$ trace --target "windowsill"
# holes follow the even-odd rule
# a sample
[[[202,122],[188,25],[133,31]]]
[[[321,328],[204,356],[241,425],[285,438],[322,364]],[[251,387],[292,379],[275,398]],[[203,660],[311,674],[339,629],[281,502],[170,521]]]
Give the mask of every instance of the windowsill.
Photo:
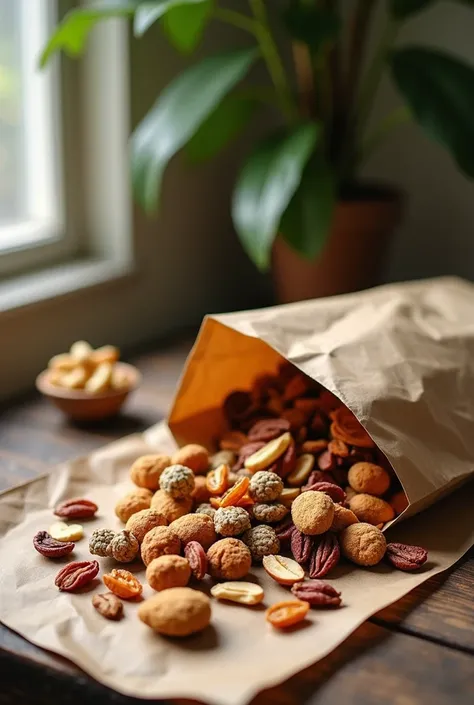
[[[129,262],[119,262],[108,259],[98,259],[84,258],[84,259],[66,263],[43,269],[39,272],[22,275],[0,283],[0,314],[41,302],[45,301],[93,286],[118,279],[132,274],[134,270],[133,264]]]

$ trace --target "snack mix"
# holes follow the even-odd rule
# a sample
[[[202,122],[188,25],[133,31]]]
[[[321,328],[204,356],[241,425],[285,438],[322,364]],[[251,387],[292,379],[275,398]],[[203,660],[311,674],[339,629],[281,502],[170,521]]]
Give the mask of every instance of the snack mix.
[[[321,579],[329,574],[342,558],[367,568],[382,561],[399,570],[415,571],[425,564],[428,553],[423,547],[387,542],[381,528],[408,507],[408,500],[388,462],[353,414],[333,395],[285,361],[277,373],[258,376],[251,390],[235,390],[222,403],[228,430],[215,440],[215,454],[198,444],[185,445],[171,456],[158,452],[137,458],[129,470],[134,489],[116,502],[115,513],[125,527],[120,532],[104,526],[89,533],[89,552],[109,562],[101,567],[97,560],[66,562],[54,580],[60,591],[75,591],[94,580],[102,568],[102,581],[110,592],[94,594],[92,607],[107,620],[118,620],[125,614],[122,600],[140,599],[143,587],[137,575],[122,568],[110,568],[111,559],[121,564],[141,560],[146,568],[145,581],[158,594],[139,603],[138,618],[159,634],[180,637],[204,630],[211,621],[211,599],[195,588],[208,575],[215,580],[209,591],[213,599],[252,606],[265,599],[262,586],[245,580],[253,565],[260,565],[270,578],[287,589],[281,601],[267,607],[266,620],[277,629],[292,627],[306,618],[310,608],[338,608],[342,603],[340,591]],[[83,371],[86,390],[103,364],[113,365],[119,352],[108,347],[93,351],[86,343],[76,343],[68,354],[54,357],[49,367],[67,380]],[[39,530],[32,541],[37,552],[48,559],[69,556],[85,530],[82,525],[56,522],[47,531]],[[58,504],[53,512],[63,520],[92,519],[99,509],[91,499],[73,498]]]
[[[56,386],[72,390],[80,390],[91,395],[97,395],[112,391],[120,391],[128,389],[130,385],[130,380],[127,374],[117,364],[121,352],[115,346],[109,345],[94,349],[86,341],[77,341],[71,347],[68,353],[57,354],[48,362],[49,376],[49,381]]]

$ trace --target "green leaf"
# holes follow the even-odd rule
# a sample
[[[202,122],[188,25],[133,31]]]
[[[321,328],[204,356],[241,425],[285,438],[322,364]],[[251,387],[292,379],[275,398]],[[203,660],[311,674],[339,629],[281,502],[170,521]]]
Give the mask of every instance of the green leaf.
[[[391,66],[394,79],[415,118],[429,136],[447,148],[451,153],[461,170],[467,175],[474,179],[474,69],[448,54],[429,49],[413,47],[399,50],[392,55]]]
[[[156,0],[141,3],[136,11],[134,19],[134,34],[138,37],[143,35],[155,21],[164,15],[170,10],[175,7],[183,5],[201,4],[207,2],[207,0]]]
[[[150,111],[136,128],[132,137],[132,172],[134,187],[137,199],[148,212],[156,209],[159,189],[164,169],[172,156],[186,143],[212,112],[223,98],[246,74],[257,55],[255,49],[245,49],[207,58],[193,65],[182,73],[165,88]]]
[[[214,156],[222,149],[230,143],[247,124],[254,113],[258,103],[253,99],[231,94],[225,97],[217,107],[202,124],[186,146],[186,152],[190,160],[195,163],[204,161]]]
[[[257,267],[263,270],[268,269],[272,245],[278,231],[281,217],[300,182],[303,170],[320,136],[320,126],[315,123],[307,123],[293,128],[291,132],[280,133],[261,143],[253,152],[243,168],[237,182],[233,197],[232,210],[233,221],[244,248]]]
[[[313,6],[301,4],[292,4],[283,15],[283,20],[287,30],[292,38],[308,45],[315,54],[323,45],[334,40],[337,36],[341,27],[341,20],[335,9],[323,9]]]
[[[398,20],[402,20],[407,18],[411,15],[415,14],[437,1],[438,0],[390,0],[390,10],[393,17]]]
[[[61,50],[71,57],[76,57],[82,54],[89,34],[95,25],[104,20],[116,17],[127,17],[132,16],[136,8],[137,0],[130,1],[124,0],[103,0],[92,6],[74,9],[67,13],[49,40],[40,57],[40,66],[44,67],[54,53]]]
[[[200,41],[212,11],[212,0],[204,0],[198,4],[177,6],[167,12],[164,16],[162,22],[163,28],[171,43],[180,51],[184,53],[190,53],[196,48]]]
[[[315,258],[322,250],[329,234],[331,226],[335,202],[335,181],[333,173],[321,154],[316,153],[305,168],[301,182],[282,217],[281,226],[281,232],[286,242],[301,255],[310,260]]]

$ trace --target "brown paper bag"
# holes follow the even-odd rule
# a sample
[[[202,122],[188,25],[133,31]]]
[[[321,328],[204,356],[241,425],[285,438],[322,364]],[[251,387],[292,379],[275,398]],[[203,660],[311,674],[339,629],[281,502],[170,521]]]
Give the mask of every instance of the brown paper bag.
[[[228,393],[236,389],[249,389],[256,376],[264,372],[274,372],[283,357],[328,389],[349,407],[391,463],[411,503],[402,517],[408,517],[423,509],[474,475],[474,286],[452,277],[422,282],[390,285],[360,293],[252,311],[207,317],[188,360],[169,419],[169,426],[179,443],[199,441],[211,446],[215,438],[226,429],[221,405]]]

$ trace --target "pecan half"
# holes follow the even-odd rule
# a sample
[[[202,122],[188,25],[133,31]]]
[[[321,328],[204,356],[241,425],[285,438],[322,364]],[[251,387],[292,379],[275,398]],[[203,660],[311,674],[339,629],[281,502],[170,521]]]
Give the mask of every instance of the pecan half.
[[[308,602],[311,606],[320,607],[338,607],[341,603],[341,593],[337,591],[334,587],[320,580],[314,580],[302,583],[296,583],[292,586],[291,591],[297,598]]]
[[[33,545],[37,552],[46,557],[51,558],[58,558],[70,553],[74,550],[75,544],[73,541],[66,542],[59,541],[55,539],[46,531],[40,531],[33,537]]]
[[[310,487],[318,482],[329,481],[325,479],[329,477],[332,479],[332,476],[327,474],[320,470],[313,470],[308,477],[307,481],[302,485],[301,490],[303,491]]]
[[[111,620],[119,620],[123,615],[123,603],[118,597],[111,592],[103,593],[94,595],[92,599],[92,604],[97,611],[105,618]]]
[[[201,580],[206,576],[208,564],[206,553],[200,543],[196,541],[190,541],[185,547],[184,551],[185,557],[188,561],[189,565],[194,576],[197,580]]]
[[[339,543],[335,535],[331,532],[327,532],[321,536],[320,540],[315,544],[311,555],[308,574],[310,578],[318,578],[323,577],[333,568],[338,564],[340,557],[340,550]]]
[[[290,541],[290,546],[293,556],[298,563],[303,564],[309,561],[313,547],[313,537],[304,534],[295,527],[292,533]]]
[[[250,442],[262,441],[266,443],[276,438],[282,434],[290,430],[290,422],[283,418],[271,418],[258,421],[253,425],[248,434],[248,438]]]
[[[428,556],[427,550],[422,547],[392,542],[387,544],[386,553],[387,560],[395,567],[403,571],[412,571],[417,569],[423,565],[426,561]]]
[[[91,561],[75,561],[68,564],[61,569],[56,576],[55,581],[55,585],[62,591],[72,592],[82,587],[94,579],[97,575],[99,571],[99,563],[95,560]]]
[[[327,482],[321,481],[323,482],[317,482],[310,486],[302,488],[302,491],[316,491],[323,492],[329,496],[334,502],[344,502],[346,495],[343,489],[338,485],[334,483]]]
[[[90,518],[94,516],[98,509],[98,506],[93,502],[87,499],[79,498],[73,498],[65,501],[56,506],[54,513],[61,518],[74,519],[79,519]]]
[[[336,457],[328,450],[324,451],[318,458],[317,463],[319,469],[324,472],[331,472],[336,466]]]
[[[274,525],[273,527],[277,536],[281,542],[290,541],[292,534],[295,529],[291,516],[288,516],[280,522]]]
[[[268,469],[273,471],[281,477],[284,478],[288,475],[295,469],[297,460],[296,448],[294,442],[290,442],[289,446],[285,452],[276,462],[272,467]]]

